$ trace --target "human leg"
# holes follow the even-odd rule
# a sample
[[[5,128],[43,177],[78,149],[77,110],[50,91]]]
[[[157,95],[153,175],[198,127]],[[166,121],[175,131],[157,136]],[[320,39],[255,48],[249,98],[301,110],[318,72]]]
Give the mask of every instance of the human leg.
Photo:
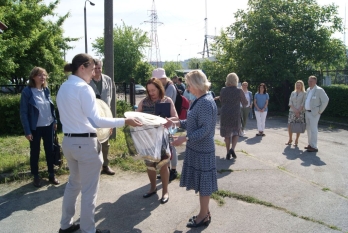
[[[292,141],[292,133],[290,125],[290,122],[288,125],[288,132],[289,138],[287,143],[284,144],[288,145],[291,145]]]
[[[267,113],[268,112],[261,112],[260,117],[261,115],[261,130],[262,134],[265,129],[265,124]]]
[[[306,128],[308,140],[308,146],[310,146],[311,138],[312,134],[311,136],[311,131],[310,122],[311,124],[310,112],[306,112],[305,114],[306,124]]]
[[[103,159],[102,161],[101,145],[96,138],[82,138],[77,152],[78,168],[81,184],[81,204],[80,227],[82,232],[96,232],[94,217],[99,183],[100,173],[100,168],[102,165]]]
[[[176,168],[178,160],[176,149],[174,146],[171,146],[172,157],[170,161],[171,168],[170,170],[169,177],[169,181],[171,181],[177,178],[177,173]]]
[[[255,115],[257,123],[257,126],[259,133],[262,131],[261,128],[261,112],[259,111],[255,111]]]
[[[109,175],[114,175],[115,173],[108,165],[109,163],[108,156],[110,144],[109,145],[109,140],[106,141],[101,144],[102,146],[103,162],[102,172]]]
[[[40,127],[42,131],[42,136],[45,153],[47,166],[48,168],[49,176],[50,178],[54,177],[54,166],[53,150],[53,122],[50,126]]]
[[[319,114],[315,116],[310,112],[309,114],[310,122],[309,127],[310,125],[310,130],[311,138],[309,142],[309,144],[312,148],[317,149],[317,144],[318,126],[318,122],[320,118],[320,114]]]
[[[225,137],[224,142],[225,140],[226,152],[227,150],[226,159],[228,159],[228,161],[231,157],[230,151],[231,137],[229,136],[227,137]]]
[[[167,166],[162,166],[162,168],[160,170],[162,185],[162,197],[161,201],[162,203],[166,203],[168,201],[169,197],[168,189],[169,177],[169,169],[168,171]]]
[[[296,133],[296,137],[294,145],[297,146],[298,145],[298,141],[300,136],[300,133]]]
[[[187,225],[187,227],[193,228],[195,227],[199,227],[204,225],[208,225],[210,223],[210,219],[209,204],[210,196],[199,196],[200,207],[200,211],[198,215],[190,219]]]
[[[147,169],[147,173],[150,181],[150,189],[148,193],[152,193],[156,191],[156,171],[154,170]],[[163,166],[162,168],[165,167],[166,169],[167,170],[168,170],[167,166]],[[161,178],[162,180],[162,177]]]
[[[250,107],[244,107],[246,108],[241,108],[242,122],[242,130],[244,131],[247,121],[250,110]]]
[[[30,142],[30,163],[31,173],[34,177],[38,178],[39,176],[39,171],[38,166],[40,150],[41,135],[41,131],[40,127],[37,127],[36,130],[32,130],[32,141],[28,141]]]
[[[63,152],[68,164],[69,170],[69,179],[67,184],[65,188],[62,205],[62,215],[60,224],[62,230],[67,229],[72,226],[73,222],[73,217],[75,213],[76,209],[76,204],[78,196],[81,190],[81,187],[79,171],[78,162],[73,156],[72,145],[74,142],[74,138],[64,137],[62,145]]]

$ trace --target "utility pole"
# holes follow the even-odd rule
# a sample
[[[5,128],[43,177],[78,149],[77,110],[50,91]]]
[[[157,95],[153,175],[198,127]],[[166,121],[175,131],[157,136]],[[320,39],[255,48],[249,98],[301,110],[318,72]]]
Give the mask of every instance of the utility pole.
[[[143,21],[146,23],[151,23],[151,36],[150,41],[151,39],[151,45],[149,49],[148,56],[148,62],[153,65],[154,64],[156,64],[156,67],[160,67],[161,66],[160,61],[161,63],[160,51],[158,39],[157,30],[157,25],[159,24],[163,24],[162,22],[158,22],[158,17],[155,5],[155,1],[153,0],[152,10],[151,8],[150,13],[151,11],[150,17],[150,21]],[[153,53],[155,53],[154,56],[153,58]]]
[[[209,57],[209,51],[207,39],[208,35],[208,31],[207,18],[207,0],[205,0],[205,14],[206,16],[204,20],[205,20],[205,35],[204,44],[202,56],[203,59],[205,55],[205,50],[207,53],[207,57]]]
[[[111,106],[111,111],[113,115],[113,117],[116,117],[116,89],[114,80],[114,57],[113,34],[113,0],[104,0],[104,46],[105,44],[104,53],[104,62],[103,62],[105,70],[105,74],[109,76],[112,80],[113,81]],[[112,134],[109,138],[114,139],[116,138],[116,131],[114,128]]]

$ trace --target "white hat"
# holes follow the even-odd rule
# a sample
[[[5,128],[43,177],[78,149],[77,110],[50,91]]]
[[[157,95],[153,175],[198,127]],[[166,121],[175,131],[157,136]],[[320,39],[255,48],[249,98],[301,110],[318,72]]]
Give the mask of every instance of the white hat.
[[[160,79],[163,78],[167,78],[165,71],[163,68],[158,68],[154,70],[153,69],[152,76],[153,77]]]

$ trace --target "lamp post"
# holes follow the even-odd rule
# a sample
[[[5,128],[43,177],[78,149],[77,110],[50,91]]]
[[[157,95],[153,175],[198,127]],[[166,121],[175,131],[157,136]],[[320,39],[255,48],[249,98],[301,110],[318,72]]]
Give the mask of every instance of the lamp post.
[[[178,58],[180,55],[179,53],[177,56],[177,66],[178,64]]]
[[[88,0],[85,0],[84,13],[84,21],[85,37],[85,53],[88,53],[87,44],[87,29],[86,14],[86,4],[87,2],[91,3],[89,4],[93,6],[96,5],[92,2]]]

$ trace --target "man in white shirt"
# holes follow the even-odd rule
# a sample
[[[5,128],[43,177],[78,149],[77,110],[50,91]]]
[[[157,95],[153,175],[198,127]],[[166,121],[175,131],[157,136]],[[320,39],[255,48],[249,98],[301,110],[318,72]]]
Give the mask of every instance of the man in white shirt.
[[[64,72],[72,72],[67,81],[62,84],[57,95],[57,104],[63,128],[64,138],[62,144],[63,153],[68,163],[70,174],[68,182],[65,189],[62,207],[62,217],[61,219],[59,233],[69,233],[74,232],[81,228],[82,233],[101,233],[102,231],[95,228],[94,216],[96,204],[97,192],[99,183],[100,171],[103,161],[101,150],[101,145],[97,139],[96,128],[109,128],[120,127],[125,124],[133,126],[138,126],[142,124],[135,119],[113,118],[107,118],[99,117],[97,110],[95,94],[91,86],[88,85],[94,73],[95,64],[93,58],[87,54],[79,54],[74,57],[72,62],[64,67]],[[73,218],[75,212],[77,197],[81,191],[81,205],[80,224],[73,224]],[[105,232],[111,232],[107,230]]]
[[[91,82],[89,84],[93,89],[96,95],[100,97],[100,99],[104,101],[109,107],[110,109],[110,106],[112,98],[112,79],[108,76],[104,74],[102,74],[102,68],[103,64],[101,60],[97,59],[95,59],[95,74],[92,78]],[[107,165],[109,165],[108,154],[110,145],[109,143],[109,139],[106,140],[106,141],[102,143],[102,148],[103,160],[104,160],[102,168],[102,173],[109,175],[113,175],[116,173]]]
[[[318,122],[322,113],[328,105],[329,99],[327,95],[324,90],[320,87],[316,85],[318,79],[314,76],[309,76],[308,83],[309,87],[307,90],[305,104],[305,111],[306,127],[308,138],[308,146],[304,148],[309,152],[318,152],[317,142],[318,128]]]

